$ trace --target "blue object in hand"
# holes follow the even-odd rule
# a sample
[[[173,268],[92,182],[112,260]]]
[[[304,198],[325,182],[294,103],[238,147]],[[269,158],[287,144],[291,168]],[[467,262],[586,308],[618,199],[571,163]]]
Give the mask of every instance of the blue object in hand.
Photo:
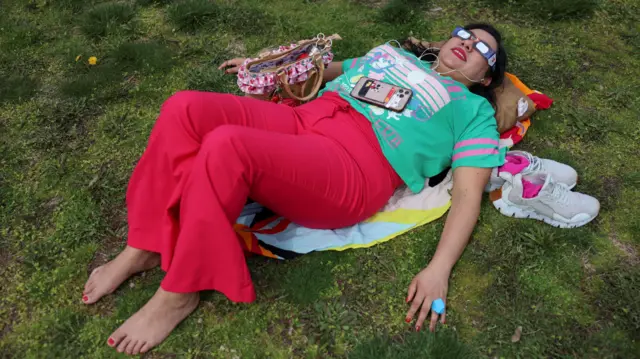
[[[438,314],[443,314],[445,310],[445,306],[444,301],[440,298],[439,298],[432,302],[432,303],[431,307],[432,311]]]

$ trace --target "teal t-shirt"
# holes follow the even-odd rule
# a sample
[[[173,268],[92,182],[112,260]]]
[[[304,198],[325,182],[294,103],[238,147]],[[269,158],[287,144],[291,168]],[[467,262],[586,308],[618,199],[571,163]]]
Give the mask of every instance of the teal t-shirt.
[[[372,49],[365,57],[347,60],[343,64],[343,74],[327,84],[321,94],[327,91],[336,92],[371,122],[384,154],[394,169],[412,191],[416,193],[423,189],[427,178],[437,175],[449,167],[455,168],[463,166],[470,167],[493,168],[503,164],[506,150],[499,150],[499,135],[494,110],[487,100],[470,92],[464,85],[437,73],[429,68],[429,64],[421,61],[413,54],[389,45],[383,45]],[[351,97],[350,93],[357,82],[363,76],[413,90],[413,97],[402,114],[362,102]]]

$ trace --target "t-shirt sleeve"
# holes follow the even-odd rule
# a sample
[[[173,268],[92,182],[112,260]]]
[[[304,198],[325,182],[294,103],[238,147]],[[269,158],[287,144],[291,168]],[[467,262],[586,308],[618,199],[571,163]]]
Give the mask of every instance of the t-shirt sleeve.
[[[362,57],[358,57],[360,58],[353,58],[344,60],[342,64],[342,68],[343,72],[346,72],[355,68],[357,68],[361,66],[364,62],[364,58]]]
[[[491,168],[500,166],[504,164],[506,149],[499,150],[499,134],[497,128],[497,123],[495,117],[495,112],[491,106],[486,100],[482,99],[482,101],[478,101],[474,109],[467,108],[464,112],[467,118],[457,124],[464,126],[455,143],[452,160],[452,168],[463,167],[470,167]]]

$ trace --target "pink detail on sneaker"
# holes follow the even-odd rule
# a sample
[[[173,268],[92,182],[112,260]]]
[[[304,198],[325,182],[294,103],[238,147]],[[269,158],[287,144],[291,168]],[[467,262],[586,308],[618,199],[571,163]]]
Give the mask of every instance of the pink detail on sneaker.
[[[527,199],[536,197],[542,189],[543,185],[535,184],[527,180],[523,179],[522,181],[523,187],[523,198]]]
[[[526,157],[512,154],[507,154],[505,160],[505,164],[498,168],[498,172],[507,172],[513,175],[523,172],[521,171],[526,168],[530,163]]]

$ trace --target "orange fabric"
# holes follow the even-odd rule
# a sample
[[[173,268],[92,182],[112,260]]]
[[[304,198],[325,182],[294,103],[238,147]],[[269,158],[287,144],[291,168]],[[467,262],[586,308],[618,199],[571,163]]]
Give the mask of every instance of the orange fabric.
[[[244,225],[240,224],[235,224],[234,229],[237,234],[240,238],[240,243],[243,248],[246,252],[254,253],[263,256],[278,259],[279,257],[274,254],[270,251],[260,246],[257,238],[253,232],[252,234],[252,229]]]
[[[529,88],[522,82],[521,82],[519,78],[514,75],[507,72],[504,74],[512,81],[514,85],[526,95],[528,96],[530,94],[534,92],[534,91]]]

